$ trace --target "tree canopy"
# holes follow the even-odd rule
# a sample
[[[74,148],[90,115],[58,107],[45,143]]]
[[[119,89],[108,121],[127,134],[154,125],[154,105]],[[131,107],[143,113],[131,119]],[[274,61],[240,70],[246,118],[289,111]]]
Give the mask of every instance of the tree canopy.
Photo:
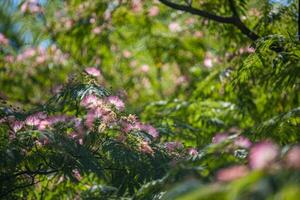
[[[0,199],[127,199],[138,200],[181,199],[185,200],[204,199],[285,199],[297,200],[300,193],[300,83],[299,2],[294,0],[85,0],[0,0]]]

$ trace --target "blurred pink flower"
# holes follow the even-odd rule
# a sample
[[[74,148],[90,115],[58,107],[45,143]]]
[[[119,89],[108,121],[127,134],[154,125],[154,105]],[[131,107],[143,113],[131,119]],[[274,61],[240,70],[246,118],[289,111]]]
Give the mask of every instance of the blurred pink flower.
[[[230,181],[243,177],[247,175],[249,171],[247,167],[243,165],[239,165],[237,166],[233,166],[228,168],[222,169],[217,172],[217,180],[220,181]]]
[[[159,137],[159,133],[158,132],[153,126],[149,125],[142,125],[141,129],[146,132],[154,138],[155,138]]]
[[[89,68],[85,68],[85,72],[90,75],[95,77],[99,77],[101,74],[100,70],[95,67],[87,67]]]
[[[292,168],[299,169],[300,169],[300,145],[299,145],[292,147],[288,152],[286,158],[287,166]]]
[[[0,33],[0,45],[8,45],[9,41],[4,35],[5,34]]]
[[[132,0],[132,11],[136,13],[141,11],[142,9],[142,4],[141,0]]]
[[[82,177],[78,169],[73,169],[72,172],[75,178],[79,181],[83,178]]]
[[[182,149],[183,147],[182,143],[175,141],[177,142],[166,142],[164,145],[167,150],[171,152],[179,149]]]
[[[141,66],[141,71],[145,73],[147,73],[149,70],[149,66],[146,64],[145,64]]]
[[[181,27],[179,23],[175,22],[173,22],[169,24],[169,30],[172,32],[177,32],[181,31]]]
[[[274,162],[278,154],[278,149],[277,145],[273,144],[273,143],[268,141],[264,141],[257,144],[252,147],[249,154],[249,161],[251,168],[256,169],[262,169],[268,166],[273,162]]]
[[[123,51],[123,55],[126,59],[127,58],[131,57],[132,54],[131,53],[129,50],[125,50]]]
[[[248,138],[241,136],[240,136],[234,140],[234,144],[239,147],[246,148],[250,148],[252,144],[250,140]]]
[[[148,16],[153,17],[158,15],[160,10],[159,11],[159,7],[155,6],[152,6],[148,11]]]
[[[102,30],[102,28],[100,27],[96,27],[91,31],[95,34],[100,34]]]
[[[9,63],[13,63],[14,61],[14,56],[10,55],[6,55],[8,56],[5,56],[5,61]],[[1,42],[0,41],[0,43],[1,43]]]
[[[208,57],[205,57],[204,62],[203,62],[205,67],[209,68],[213,67],[213,62],[212,58]]]
[[[187,76],[181,75],[183,76],[179,76],[176,80],[176,85],[182,85],[182,84],[187,82],[188,79]]]
[[[228,138],[228,134],[226,133],[217,133],[212,139],[212,143],[217,144],[222,142]]]
[[[42,120],[46,119],[47,117],[47,115],[46,114],[42,112],[38,112],[38,113],[33,114],[27,117],[25,121],[25,124],[31,126],[38,126]]]
[[[107,96],[107,101],[111,104],[115,106],[117,110],[122,111],[124,110],[125,106],[124,102],[117,96],[109,96],[108,98]]]
[[[149,146],[148,142],[144,141],[142,141],[140,145],[140,151],[144,153],[151,154],[155,153],[154,152],[153,149]]]
[[[194,34],[194,36],[198,38],[202,38],[204,35],[204,33],[200,31],[196,31]]]
[[[188,154],[192,156],[198,155],[198,153],[197,149],[193,148],[189,148],[188,150]]]
[[[96,20],[93,16],[92,19],[91,17],[89,21],[92,25],[93,24],[97,21]]]
[[[88,108],[93,108],[103,105],[103,101],[96,96],[97,95],[91,94],[89,95],[87,95],[81,100],[80,105],[85,107]]]
[[[15,133],[22,129],[24,125],[24,123],[25,122],[21,121],[15,120],[17,121],[13,121],[12,126],[12,128]]]

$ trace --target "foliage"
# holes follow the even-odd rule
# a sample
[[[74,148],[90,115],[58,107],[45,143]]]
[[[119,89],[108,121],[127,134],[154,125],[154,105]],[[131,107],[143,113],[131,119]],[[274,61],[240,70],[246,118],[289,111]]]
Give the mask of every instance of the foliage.
[[[164,0],[154,1],[132,0],[128,1],[116,0],[67,0],[0,1],[0,189],[0,197],[4,199],[137,199],[296,199],[300,191],[300,151],[299,140],[300,108],[299,102],[300,52],[296,26],[298,14],[296,1],[216,0]]]

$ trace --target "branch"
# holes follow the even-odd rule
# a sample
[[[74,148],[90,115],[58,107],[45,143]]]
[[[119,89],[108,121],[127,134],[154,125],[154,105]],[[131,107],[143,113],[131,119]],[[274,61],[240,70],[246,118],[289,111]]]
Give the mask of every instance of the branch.
[[[229,0],[230,6],[231,9],[233,13],[233,17],[225,17],[221,16],[202,10],[188,6],[171,2],[167,0],[158,0],[162,3],[167,6],[176,10],[178,10],[186,12],[206,18],[220,23],[229,24],[236,26],[240,31],[250,39],[253,41],[255,41],[260,38],[259,37],[259,36],[248,28],[241,20],[238,16],[238,14],[235,6],[233,0]]]
[[[219,16],[209,12],[202,10],[197,9],[190,6],[182,5],[171,2],[167,0],[159,0],[159,1],[167,6],[177,10],[185,11],[186,12],[196,15],[206,18],[222,23],[232,24],[233,22],[233,18],[231,17],[225,17]]]

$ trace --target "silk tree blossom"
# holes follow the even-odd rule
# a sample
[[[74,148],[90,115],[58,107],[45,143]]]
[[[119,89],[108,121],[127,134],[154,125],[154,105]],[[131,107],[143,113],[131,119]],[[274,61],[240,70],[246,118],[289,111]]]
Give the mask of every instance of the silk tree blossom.
[[[158,15],[160,10],[159,11],[159,7],[157,6],[152,6],[148,11],[148,16],[153,17]]]
[[[263,141],[253,146],[250,151],[249,156],[249,162],[252,169],[263,169],[267,167],[275,161],[278,155],[278,146],[268,141]]]
[[[27,0],[22,4],[21,8],[21,12],[26,13],[24,12],[34,13],[32,14],[36,13],[40,13],[42,12],[42,8],[39,4],[37,0]]]
[[[70,118],[64,115],[55,115],[57,116],[52,116],[48,117],[45,119],[40,121],[39,126],[38,124],[38,129],[40,130],[44,130],[44,129],[53,125],[60,122],[65,122]]]
[[[181,27],[179,23],[175,22],[173,22],[168,25],[170,26],[168,26],[170,31],[173,32],[177,32],[181,31]]]
[[[176,150],[179,150],[183,148],[183,144],[179,142],[175,141],[176,142],[168,142],[164,143],[165,148],[170,152],[172,152]]]
[[[149,125],[142,125],[141,127],[141,131],[142,130],[146,132],[154,138],[158,138],[159,137],[159,133],[158,132],[153,126]]]
[[[22,129],[24,126],[24,122],[22,121],[17,120],[13,121],[11,125],[12,127],[12,129],[15,133]]]
[[[296,169],[300,169],[300,145],[298,145],[293,147],[288,151],[288,152],[286,156],[286,163],[288,167]]]
[[[229,135],[226,133],[217,133],[212,139],[212,143],[217,144],[222,142],[226,140],[227,138],[228,140]]]
[[[250,140],[248,138],[241,136],[240,136],[234,140],[234,144],[239,147],[245,148],[246,149],[250,148],[252,144]]]
[[[87,67],[89,68],[85,68],[85,72],[90,75],[95,77],[99,77],[101,74],[100,70],[95,67]]]
[[[99,27],[96,27],[91,31],[95,34],[100,34],[102,32],[102,28],[98,26]]]
[[[47,114],[43,112],[40,112],[33,114],[27,117],[25,121],[25,124],[31,126],[38,126],[41,122],[43,120],[47,118]]]
[[[130,58],[132,55],[132,53],[128,50],[124,50],[123,52],[123,56],[126,58]]]
[[[148,73],[149,71],[149,66],[146,64],[145,64],[141,66],[141,71],[145,73]]]
[[[6,38],[4,34],[0,33],[0,45],[8,45],[9,44],[9,40]]]
[[[124,110],[125,106],[124,102],[117,96],[108,96],[106,100],[111,104],[115,106],[117,110],[122,111]]]
[[[153,150],[148,143],[149,142],[143,141],[140,143],[140,151],[147,154],[152,154],[155,152]]]
[[[218,181],[231,181],[245,176],[249,173],[249,169],[245,166],[243,165],[239,165],[237,166],[233,166],[228,168],[222,169],[217,172],[217,176],[216,176]]]
[[[198,155],[198,153],[197,149],[193,148],[189,148],[188,150],[188,154],[192,156]]]
[[[103,100],[99,98],[95,95],[93,94],[89,94],[91,95],[87,95],[81,100],[80,105],[86,108],[90,108],[88,109],[95,108],[101,106],[105,105],[104,104]]]

